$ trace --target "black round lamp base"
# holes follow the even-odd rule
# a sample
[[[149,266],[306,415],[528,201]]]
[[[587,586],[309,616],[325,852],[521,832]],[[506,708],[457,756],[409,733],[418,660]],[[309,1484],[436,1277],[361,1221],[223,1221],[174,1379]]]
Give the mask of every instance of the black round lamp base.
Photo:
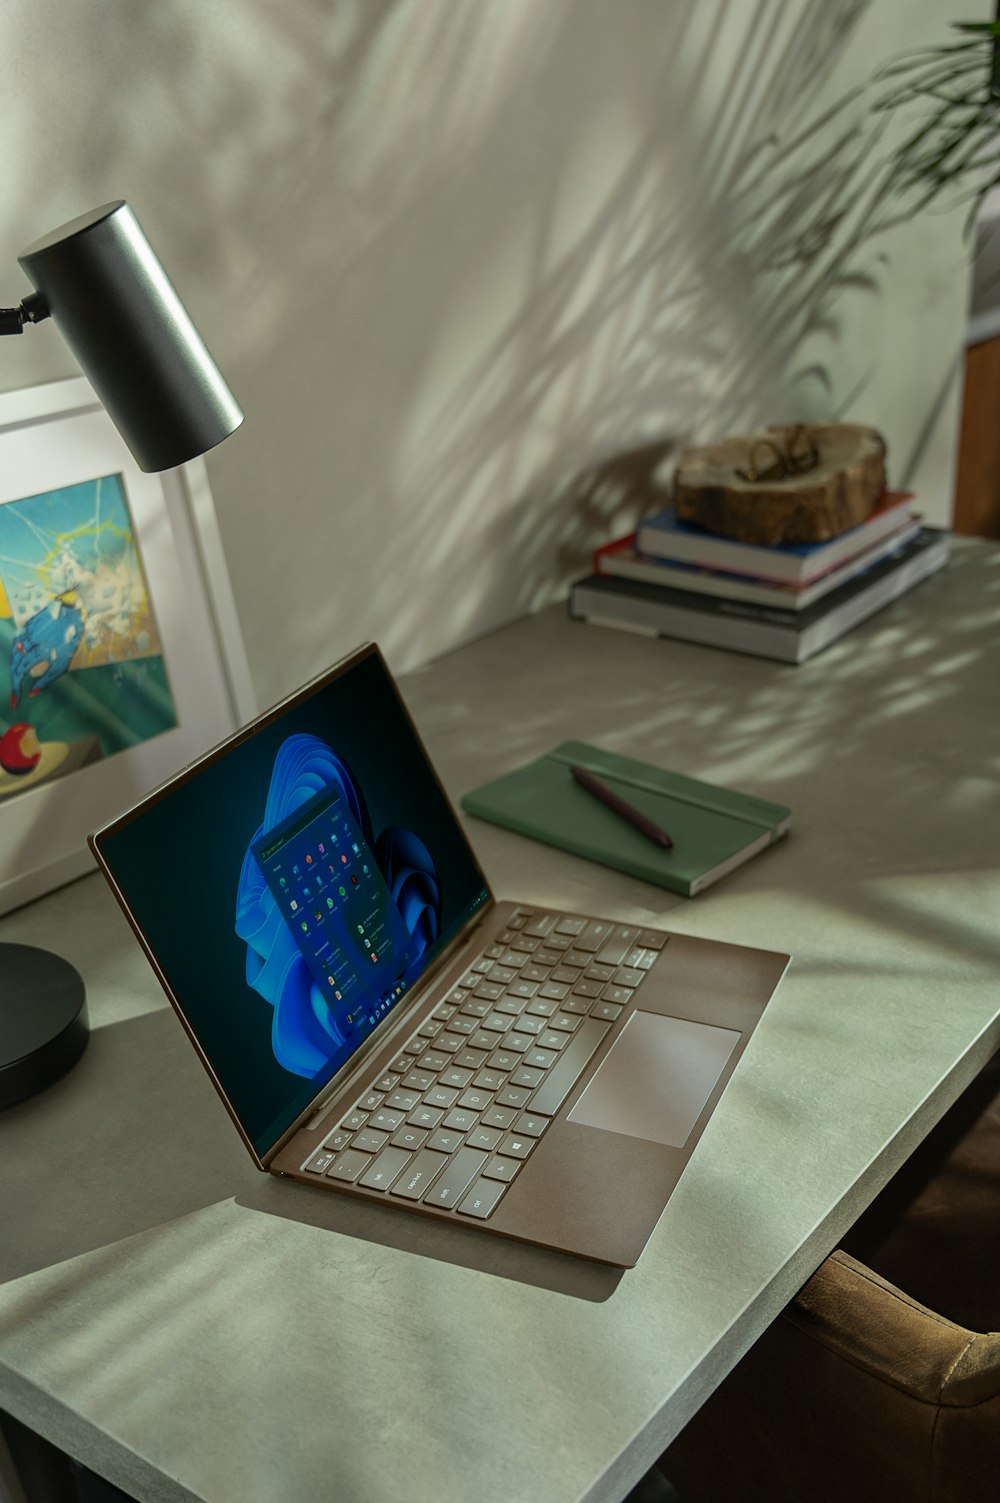
[[[37,1093],[68,1071],[76,1063],[85,1048],[89,1034],[85,989],[81,976],[68,962],[46,951],[28,946],[0,943],[0,1111]]]

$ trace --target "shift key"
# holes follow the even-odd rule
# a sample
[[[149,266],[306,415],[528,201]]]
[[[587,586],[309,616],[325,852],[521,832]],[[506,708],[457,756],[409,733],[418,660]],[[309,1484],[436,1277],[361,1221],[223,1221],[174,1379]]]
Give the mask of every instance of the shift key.
[[[609,1030],[610,1025],[588,1017],[571,1037],[563,1052],[549,1069],[543,1081],[530,1100],[529,1111],[550,1116],[555,1113],[576,1082],[588,1062]]]
[[[450,1207],[456,1204],[466,1189],[476,1177],[489,1157],[487,1153],[463,1146],[451,1159],[445,1172],[438,1177],[424,1197],[424,1204]]]

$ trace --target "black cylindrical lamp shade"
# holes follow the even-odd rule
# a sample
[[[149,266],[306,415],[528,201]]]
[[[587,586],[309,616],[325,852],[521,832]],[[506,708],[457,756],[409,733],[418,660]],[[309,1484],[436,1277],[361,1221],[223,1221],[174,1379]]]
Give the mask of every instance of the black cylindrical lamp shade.
[[[120,200],[79,217],[36,242],[18,258],[142,470],[154,473],[183,463],[217,445],[240,425],[243,415],[128,205]]]

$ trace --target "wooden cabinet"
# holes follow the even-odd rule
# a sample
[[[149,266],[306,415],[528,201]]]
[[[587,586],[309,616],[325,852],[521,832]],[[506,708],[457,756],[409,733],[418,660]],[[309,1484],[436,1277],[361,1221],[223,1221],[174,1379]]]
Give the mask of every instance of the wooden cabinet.
[[[1000,538],[1000,334],[966,348],[965,377],[957,472],[953,528],[956,533],[987,538]]]

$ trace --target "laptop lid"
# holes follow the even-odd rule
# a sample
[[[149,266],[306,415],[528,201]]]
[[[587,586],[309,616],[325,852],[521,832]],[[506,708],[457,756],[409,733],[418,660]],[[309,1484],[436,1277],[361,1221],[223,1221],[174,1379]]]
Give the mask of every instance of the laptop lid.
[[[493,904],[492,894],[377,647],[368,645],[250,724],[92,836],[89,843],[247,1145],[262,1168],[330,1086],[370,1052],[419,986]]]

